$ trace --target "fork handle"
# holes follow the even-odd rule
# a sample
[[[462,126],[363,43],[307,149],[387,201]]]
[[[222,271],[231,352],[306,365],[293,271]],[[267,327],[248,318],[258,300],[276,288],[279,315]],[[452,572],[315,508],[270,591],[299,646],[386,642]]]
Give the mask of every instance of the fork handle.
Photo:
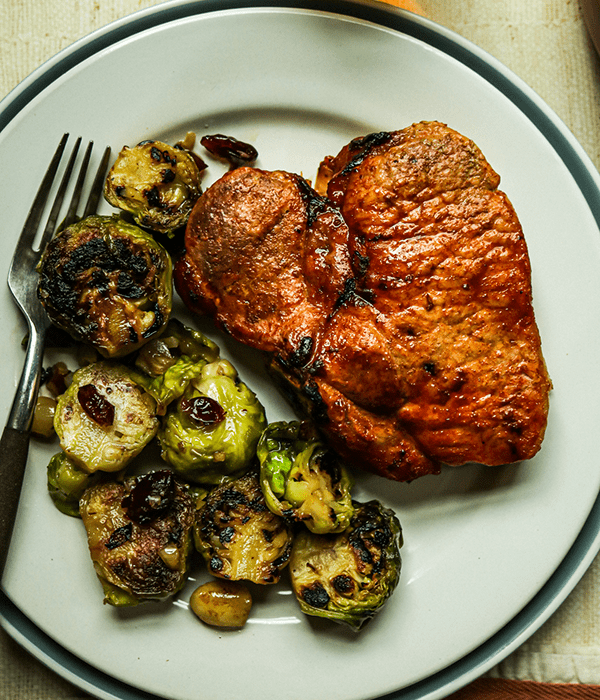
[[[20,495],[28,454],[30,436],[28,431],[22,431],[6,426],[0,439],[0,453],[3,457],[0,462],[0,579],[1,579],[10,546],[11,537],[18,508]]]
[[[42,363],[46,333],[46,327],[38,328],[34,325],[30,325],[28,341],[23,369],[6,425],[21,432],[29,432],[36,404],[40,382]],[[3,458],[3,453],[0,453],[0,462]]]
[[[29,328],[29,336],[23,370],[10,413],[0,441],[0,580],[1,580],[10,546],[10,542],[18,507],[28,454],[30,438],[30,430],[39,388],[46,329],[44,325],[40,328],[32,324]]]

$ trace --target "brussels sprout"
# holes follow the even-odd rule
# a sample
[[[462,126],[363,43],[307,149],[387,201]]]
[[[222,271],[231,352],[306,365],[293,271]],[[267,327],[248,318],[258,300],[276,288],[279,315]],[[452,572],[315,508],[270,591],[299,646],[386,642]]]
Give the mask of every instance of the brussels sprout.
[[[254,457],[257,443],[266,425],[265,411],[256,396],[239,378],[236,370],[227,360],[221,359],[203,366],[199,377],[193,379],[181,398],[172,404],[158,433],[163,458],[181,476],[192,483],[217,484],[226,476],[237,476],[246,471]]]
[[[145,447],[155,435],[159,426],[154,399],[146,393],[130,378],[127,368],[119,364],[103,361],[86,366],[75,372],[71,385],[59,399],[54,419],[54,425],[62,449],[77,466],[89,472],[101,471],[112,472],[119,471]]]
[[[153,339],[140,350],[135,361],[135,368],[132,372],[132,376],[157,402],[157,412],[163,416],[169,403],[182,395],[192,379],[201,376],[203,366],[210,362],[214,362],[219,356],[219,347],[201,333],[185,326],[172,318],[161,337]]]
[[[376,614],[395,589],[399,579],[401,565],[400,550],[402,540],[400,524],[393,512],[375,500],[364,504],[355,503],[355,512],[348,530],[340,534],[319,535],[304,529],[297,533],[294,541],[290,563],[292,587],[303,612],[309,615],[322,617],[348,625],[356,631],[360,630],[364,623]]]
[[[163,330],[171,313],[172,301],[172,263],[168,252],[146,232],[115,217],[105,216],[91,216],[66,228],[50,241],[37,268],[39,273],[38,296],[52,322],[67,332],[76,340],[91,344],[105,357],[119,357],[134,351]]]
[[[85,490],[98,481],[99,473],[91,474],[77,466],[63,451],[52,457],[47,468],[47,483],[50,496],[55,506],[64,514],[74,517],[79,517],[79,501]]]
[[[261,487],[265,495],[268,507],[275,513],[291,521],[302,522],[314,533],[341,532],[348,527],[353,511],[351,495],[352,479],[335,454],[324,446],[308,423],[293,422],[273,422],[264,431],[257,446],[257,455],[259,460]]]
[[[191,210],[201,193],[200,171],[194,157],[190,152],[179,146],[171,146],[160,141],[150,140],[144,141],[133,147],[124,146],[108,174],[103,194],[110,204],[131,214],[135,222],[139,225],[160,233],[169,235],[186,224]]]
[[[179,591],[185,583],[193,540],[194,504],[185,487],[166,469],[126,480],[124,484],[111,481],[88,488],[80,500],[80,512],[87,534],[90,553],[97,574],[105,592],[105,602],[117,606],[133,605],[148,600],[163,600]]]
[[[198,512],[194,532],[194,539],[196,547],[206,561],[210,573],[220,578],[231,580],[245,580],[260,584],[278,583],[282,570],[289,561],[292,539],[291,531],[283,519],[270,511],[267,507],[260,486],[257,474],[251,472],[236,480],[222,483],[210,492]]]

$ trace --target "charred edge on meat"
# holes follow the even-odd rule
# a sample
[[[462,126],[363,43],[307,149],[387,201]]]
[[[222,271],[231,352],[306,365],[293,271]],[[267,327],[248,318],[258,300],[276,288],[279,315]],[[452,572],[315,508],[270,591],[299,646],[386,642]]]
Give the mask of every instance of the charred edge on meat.
[[[300,368],[307,365],[312,353],[313,347],[313,339],[309,336],[304,336],[300,341],[298,345],[286,360],[285,364],[291,368]]]
[[[312,227],[318,217],[328,211],[335,211],[327,199],[317,194],[302,177],[297,176],[297,182],[300,193],[306,207],[307,225],[308,228]]]
[[[334,305],[333,310],[331,315],[333,316],[340,307],[349,305],[356,295],[356,291],[357,287],[355,278],[350,278],[345,281],[344,285],[344,289],[338,297]]]
[[[311,378],[304,385],[304,380],[306,376],[318,371],[320,363],[315,363],[299,371],[292,368],[279,356],[272,355],[266,358],[266,368],[278,389],[298,413],[321,425],[326,425],[329,421],[326,406],[319,392],[317,384]]]
[[[308,398],[310,415],[316,423],[322,425],[328,422],[329,418],[326,406],[319,391],[317,383],[314,380],[310,379],[302,386],[302,393],[307,400]]]
[[[353,140],[350,144],[349,152],[354,152],[358,151],[341,171],[340,175],[347,175],[353,171],[367,156],[373,148],[382,144],[389,140],[393,135],[389,132],[377,132]]]
[[[352,264],[353,268],[356,272],[359,277],[364,277],[368,270],[370,262],[368,256],[361,255],[358,251],[354,251],[352,255]]]

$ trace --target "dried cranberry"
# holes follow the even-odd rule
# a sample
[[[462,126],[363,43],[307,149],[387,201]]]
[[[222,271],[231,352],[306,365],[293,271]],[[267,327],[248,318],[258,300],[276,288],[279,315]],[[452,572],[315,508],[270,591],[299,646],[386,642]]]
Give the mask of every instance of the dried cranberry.
[[[176,483],[172,472],[165,470],[161,470],[137,477],[129,493],[122,500],[121,504],[128,517],[133,521],[141,525],[149,523],[158,517],[165,514],[171,507],[175,498],[175,489]]]
[[[227,160],[234,168],[254,162],[258,156],[257,150],[251,145],[231,137],[220,134],[202,136],[200,143],[213,155]]]
[[[191,156],[195,163],[197,167],[199,172],[201,172],[205,170],[208,166],[207,165],[200,156],[195,153],[191,151],[188,151],[189,155]]]
[[[198,396],[190,399],[182,398],[180,402],[180,407],[181,411],[197,424],[206,427],[218,424],[225,419],[225,411],[221,405],[215,400],[206,396]]]
[[[98,390],[94,385],[90,384],[80,387],[77,394],[79,402],[86,414],[95,422],[104,427],[109,426],[113,424],[115,411],[114,407]]]

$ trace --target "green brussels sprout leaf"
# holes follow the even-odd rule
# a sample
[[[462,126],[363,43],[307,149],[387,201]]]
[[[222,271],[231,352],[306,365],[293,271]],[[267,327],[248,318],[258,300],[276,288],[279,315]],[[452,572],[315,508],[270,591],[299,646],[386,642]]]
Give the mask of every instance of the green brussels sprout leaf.
[[[201,377],[203,366],[218,359],[220,350],[217,345],[198,331],[185,326],[172,318],[161,337],[151,341],[142,348],[135,359],[135,365],[130,375],[157,401],[157,411],[159,415],[164,415],[167,406],[173,401],[181,397],[192,380]]]
[[[351,490],[353,482],[349,473],[334,454],[319,439],[308,423],[292,422],[273,422],[264,431],[257,446],[257,455],[260,466],[261,487],[265,495],[268,507],[275,513],[295,522],[303,522],[309,530],[317,533],[340,532],[347,528],[353,513]]]
[[[49,494],[54,504],[62,513],[74,517],[80,517],[79,510],[79,500],[86,489],[98,481],[98,475],[93,475],[77,466],[63,451],[52,457],[47,468],[47,482]]]

